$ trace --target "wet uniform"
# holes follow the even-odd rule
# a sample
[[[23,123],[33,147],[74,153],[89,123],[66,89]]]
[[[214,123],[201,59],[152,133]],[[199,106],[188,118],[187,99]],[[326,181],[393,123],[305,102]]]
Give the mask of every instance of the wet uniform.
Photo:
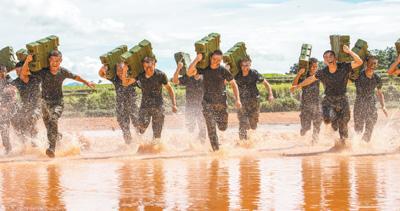
[[[137,82],[138,81],[142,90],[142,96],[141,103],[139,111],[139,131],[142,135],[146,130],[149,125],[151,119],[152,122],[153,136],[155,138],[161,138],[161,134],[164,121],[164,113],[163,104],[162,89],[163,85],[168,84],[168,80],[166,74],[159,70],[155,68],[153,75],[149,78],[146,77],[145,72],[141,73],[137,78]]]
[[[10,124],[11,120],[15,114],[16,112],[16,93],[14,89],[11,84],[12,80],[8,75],[5,79],[0,79],[0,110],[1,108],[0,116],[0,132],[2,141],[5,148],[6,153],[7,153],[11,151],[10,137],[9,131],[10,133]]]
[[[320,131],[320,127],[322,122],[320,102],[319,98],[320,90],[320,81],[318,80],[307,86],[302,88],[301,103],[300,108],[301,132],[300,130],[301,135],[305,135],[306,132],[311,129],[311,124],[313,124],[313,138],[316,139]]]
[[[137,97],[135,89],[136,83],[127,86],[123,86],[121,80],[116,75],[115,78],[111,80],[115,88],[116,94],[116,108],[117,120],[120,127],[123,133],[124,139],[126,143],[130,142],[132,137],[130,131],[130,123],[132,123],[136,130],[138,123],[138,108],[136,104],[136,97]]]
[[[189,77],[185,75],[179,78],[179,84],[186,87],[186,99],[185,114],[186,126],[190,132],[194,131],[196,124],[197,124],[199,131],[199,138],[204,139],[206,136],[206,131],[204,118],[201,114],[201,110],[202,108],[201,104],[203,96],[203,78],[201,77],[197,80],[193,77]]]
[[[209,139],[214,151],[219,149],[218,137],[217,135],[216,126],[218,126],[219,130],[224,131],[227,129],[228,120],[227,103],[227,98],[224,80],[229,81],[233,80],[233,77],[229,71],[220,65],[217,69],[211,69],[211,66],[204,69],[198,69],[198,74],[203,75],[203,80],[204,92],[202,106],[203,104],[203,113],[206,123],[208,135]]]
[[[325,96],[322,102],[322,111],[323,119],[325,123],[331,123],[332,128],[335,130],[339,129],[339,133],[342,140],[348,138],[348,123],[350,119],[350,109],[348,99],[346,95],[349,76],[352,71],[351,63],[341,63],[337,62],[337,69],[335,73],[330,73],[328,67],[322,69],[317,71],[315,77],[321,81],[325,88]]]
[[[257,83],[261,83],[264,81],[264,77],[256,70],[250,69],[250,70],[247,76],[243,76],[242,70],[234,77],[239,89],[240,97],[242,103],[242,107],[237,113],[239,121],[239,138],[242,140],[247,138],[247,130],[251,129],[254,130],[256,129],[259,118],[260,103],[259,98],[260,98],[259,91],[257,87]]]
[[[41,81],[39,77],[35,75],[29,75],[29,80],[27,84],[19,78],[15,79],[12,83],[18,90],[20,98],[20,102],[18,106],[17,116],[16,114],[12,121],[12,124],[18,134],[22,136],[27,136],[33,138],[37,136],[38,132],[36,125],[37,125],[37,120],[41,117],[40,102],[40,85]],[[22,67],[23,63],[17,63],[17,67]]]
[[[44,68],[38,72],[32,73],[34,75],[38,76],[41,80],[42,104],[42,110],[43,120],[47,130],[47,135],[49,143],[49,149],[54,151],[56,146],[56,142],[61,136],[58,131],[58,120],[61,116],[64,108],[63,95],[62,89],[63,81],[68,78],[71,79],[75,79],[77,76],[66,69],[61,66],[55,76],[50,72],[49,68]]]
[[[365,71],[361,71],[359,78],[355,81],[356,89],[356,98],[354,108],[354,122],[355,132],[362,133],[365,126],[365,132],[362,138],[366,141],[370,141],[374,125],[376,124],[378,116],[376,106],[376,102],[375,89],[382,89],[382,82],[380,77],[375,73],[373,73],[372,78],[368,78],[365,73]]]

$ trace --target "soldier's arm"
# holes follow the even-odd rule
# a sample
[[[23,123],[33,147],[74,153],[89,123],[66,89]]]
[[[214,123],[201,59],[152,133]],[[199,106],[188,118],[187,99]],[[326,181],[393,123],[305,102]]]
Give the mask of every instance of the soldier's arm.
[[[123,71],[121,81],[122,81],[122,85],[125,86],[125,87],[130,85],[136,82],[136,79],[132,78],[127,78],[127,76],[128,66],[126,64],[122,64],[124,65],[123,67]]]
[[[292,86],[294,86],[298,85],[299,80],[301,76],[305,73],[305,68],[301,68],[298,72],[292,84]]]
[[[105,64],[104,66],[102,66],[98,72],[99,76],[102,78],[107,79],[106,76],[106,72],[108,68]]]
[[[353,62],[352,60],[351,65],[352,69],[354,69],[361,66],[363,63],[362,59],[355,53],[351,50],[350,50],[348,46],[344,45],[343,47],[343,51],[348,54],[353,58]]]
[[[399,75],[400,73],[400,68],[399,70],[398,66],[400,63],[400,55],[399,55],[395,62],[391,65],[387,72],[390,75]]]
[[[196,66],[198,63],[199,62],[202,60],[202,54],[197,54],[196,58],[194,60],[190,65],[188,69],[187,74],[190,78],[191,77],[197,74],[197,71]]]
[[[182,62],[178,62],[176,71],[175,72],[173,77],[172,82],[177,85],[179,84],[179,73],[181,70],[183,66],[183,63]]]
[[[269,101],[273,101],[274,99],[272,88],[272,87],[269,82],[265,79],[264,79],[263,83],[265,87],[268,91],[269,95],[268,99]]]
[[[88,81],[77,75],[77,76],[74,77],[73,80],[80,82],[84,84],[90,88],[95,89],[95,87],[94,83]]]
[[[164,86],[167,90],[171,100],[172,104],[172,110],[173,112],[177,112],[177,108],[175,94],[174,90],[168,81],[167,84],[164,85]]]
[[[232,80],[229,82],[230,84],[235,97],[236,101],[235,103],[237,108],[240,109],[242,105],[241,104],[239,93],[238,87],[236,81],[234,80]]]
[[[388,116],[387,110],[386,110],[384,97],[383,93],[381,89],[377,89],[377,90],[376,94],[379,100],[380,106],[381,104],[381,109],[382,109],[386,116]]]
[[[290,90],[292,92],[293,92],[297,89],[300,89],[304,87],[309,85],[318,80],[315,76],[316,75],[311,75],[313,76],[310,76],[307,78],[301,83],[297,85],[291,87]]]
[[[26,58],[22,67],[21,68],[21,72],[19,77],[23,82],[27,83],[29,80],[29,64],[33,59],[32,55],[30,53]]]

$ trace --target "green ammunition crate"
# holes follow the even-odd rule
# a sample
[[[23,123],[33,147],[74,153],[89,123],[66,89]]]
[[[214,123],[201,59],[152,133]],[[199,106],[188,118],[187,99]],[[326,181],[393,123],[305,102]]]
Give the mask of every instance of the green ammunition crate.
[[[121,55],[121,60],[127,64],[129,68],[127,77],[130,78],[136,78],[140,73],[144,71],[142,61],[145,57],[151,57],[155,59],[156,59],[155,55],[153,54],[152,47],[150,42],[146,40],[144,40],[140,42],[140,43]]]
[[[303,68],[305,68],[306,72],[299,78],[302,80],[303,80],[307,77],[309,70],[309,63],[311,56],[312,49],[312,45],[310,44],[303,44],[301,48],[300,57],[299,55],[298,71]]]
[[[359,38],[352,49],[353,53],[354,52],[365,62],[366,59],[369,54],[368,47],[368,43],[365,41]],[[354,69],[353,73],[351,74],[350,75],[350,80],[354,81],[355,80],[359,77],[359,74],[364,65],[362,65],[359,67]]]
[[[35,72],[39,71],[43,68],[45,68],[49,66],[48,57],[49,53],[54,50],[57,50],[59,45],[59,38],[56,36],[52,35],[37,41],[27,44],[26,47],[28,51],[28,53],[33,55],[33,60],[30,64],[30,71]]]
[[[223,59],[224,63],[229,65],[230,67],[230,72],[235,76],[241,69],[240,63],[241,59],[246,58],[244,57],[249,57],[246,51],[246,47],[244,42],[238,42],[223,55]]]
[[[0,50],[0,65],[2,65],[6,66],[8,72],[15,68],[16,62],[14,55],[14,52],[12,47],[8,46]]]
[[[309,61],[311,57],[312,45],[310,44],[303,44],[301,48],[301,50],[299,60],[299,69],[303,68],[308,69],[309,67]]]
[[[25,60],[28,55],[28,51],[25,49],[21,49],[16,52],[17,59],[21,62],[25,61]]]
[[[179,74],[181,75],[185,75],[191,63],[190,55],[188,53],[182,52],[178,52],[174,54],[174,56],[176,63],[181,62],[183,63],[183,65],[182,69],[181,69]]]
[[[100,56],[100,59],[102,64],[107,66],[108,67],[106,73],[106,78],[110,80],[114,78],[116,74],[116,65],[122,61],[121,59],[121,55],[126,52],[128,51],[128,49],[126,45],[122,45],[118,47],[107,53]]]
[[[330,38],[331,50],[333,50],[336,54],[337,58],[339,62],[350,62],[352,61],[352,57],[344,52],[343,50],[343,46],[346,45],[350,47],[350,36],[346,35],[331,35]]]
[[[203,69],[207,68],[210,64],[210,56],[213,51],[221,49],[220,48],[220,35],[217,33],[212,33],[207,36],[196,42],[195,43],[195,51],[199,54],[200,52],[203,56],[203,59],[195,66],[198,68]]]
[[[400,54],[400,40],[399,38],[395,44],[397,53],[399,56]]]

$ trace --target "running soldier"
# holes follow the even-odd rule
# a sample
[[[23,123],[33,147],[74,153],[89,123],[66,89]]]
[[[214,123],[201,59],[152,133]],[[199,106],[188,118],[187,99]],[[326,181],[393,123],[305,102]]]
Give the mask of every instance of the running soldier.
[[[360,72],[360,76],[355,80],[356,90],[356,98],[354,106],[354,127],[356,132],[360,133],[364,132],[362,139],[367,142],[370,141],[374,126],[376,124],[378,116],[376,106],[375,89],[382,109],[386,116],[388,115],[385,106],[384,97],[382,91],[382,82],[380,76],[374,72],[378,64],[378,59],[373,56],[369,56],[367,60],[366,68]]]
[[[136,96],[135,85],[136,87],[135,79],[130,79],[126,77],[127,75],[128,66],[123,64],[116,64],[116,76],[110,80],[113,84],[115,88],[116,96],[116,107],[117,121],[123,133],[123,137],[126,144],[130,144],[132,140],[130,129],[130,122],[133,125],[135,130],[137,129],[138,125],[138,108],[136,104],[137,94]],[[103,66],[99,72],[100,77],[105,78],[107,66]]]
[[[160,70],[156,69],[156,59],[149,57],[145,57],[142,62],[145,71],[137,76],[137,80],[142,90],[142,96],[141,103],[139,111],[139,123],[138,125],[139,133],[143,134],[146,130],[149,125],[151,119],[152,122],[153,136],[153,143],[158,143],[160,140],[163,126],[164,122],[164,114],[163,101],[162,90],[163,86],[166,88],[171,99],[172,105],[172,110],[175,114],[177,111],[176,100],[174,91],[172,87],[168,81],[166,74]]]
[[[319,136],[320,128],[322,121],[320,102],[319,96],[320,92],[320,84],[319,80],[318,80],[307,86],[302,89],[300,111],[300,118],[301,126],[300,135],[303,136],[305,135],[307,131],[311,129],[311,123],[313,126],[313,130],[312,141],[313,143],[317,141]],[[318,69],[318,60],[315,58],[310,58],[309,65],[310,69],[306,76],[307,77],[314,76]],[[303,68],[298,71],[298,72],[293,82],[293,86],[297,86],[300,81],[301,76],[305,74],[306,70]]]
[[[260,102],[260,95],[259,91],[257,87],[257,83],[262,83],[268,91],[268,100],[273,102],[274,98],[271,86],[265,78],[256,70],[251,68],[251,58],[243,58],[240,62],[241,70],[234,78],[237,84],[240,95],[240,100],[242,103],[242,107],[239,109],[237,114],[239,122],[239,136],[240,140],[248,139],[247,132],[250,129],[254,130],[257,128],[257,124],[259,120]],[[228,70],[231,67],[227,66]]]
[[[28,65],[32,60],[32,55],[28,55],[25,61],[18,62],[16,66],[16,70],[18,77],[12,83],[18,90],[20,101],[18,108],[17,113],[13,119],[12,124],[19,137],[21,138],[24,143],[27,138],[31,139],[32,146],[36,146],[33,139],[37,137],[38,131],[37,126],[37,122],[41,116],[40,103],[40,85],[41,81],[39,77],[35,75],[30,74]],[[27,74],[29,75],[22,75]]]
[[[68,78],[83,83],[90,88],[94,88],[94,84],[85,80],[79,76],[72,73],[65,68],[60,66],[62,61],[62,56],[61,52],[57,50],[53,50],[49,55],[49,67],[44,68],[41,70],[31,74],[38,76],[41,80],[42,104],[42,110],[43,120],[47,130],[47,135],[49,143],[49,147],[46,151],[47,156],[53,158],[55,155],[56,142],[62,138],[61,134],[58,130],[58,121],[62,114],[64,108],[63,95],[62,89],[63,81]],[[29,68],[24,68],[21,73],[21,76],[28,76]]]
[[[203,76],[197,74],[192,77],[186,75],[179,77],[179,73],[183,66],[183,62],[178,62],[176,71],[173,78],[173,83],[181,85],[186,87],[186,94],[185,115],[186,127],[188,128],[189,132],[193,133],[195,129],[196,123],[199,131],[198,137],[201,141],[203,143],[206,137],[206,131],[204,118],[201,114],[201,108],[202,110],[201,104],[203,96]]]
[[[6,66],[0,65],[0,131],[1,137],[5,150],[5,154],[9,154],[12,149],[10,141],[10,124],[13,117],[16,111],[16,89],[11,84],[11,78],[7,75],[7,71]]]
[[[220,131],[226,131],[228,122],[227,99],[225,81],[229,81],[235,97],[235,104],[238,109],[242,108],[237,85],[233,78],[232,74],[225,68],[220,65],[223,53],[219,50],[215,50],[210,57],[210,65],[204,69],[196,69],[196,64],[202,60],[202,54],[198,54],[195,59],[189,67],[187,74],[190,77],[198,74],[203,75],[203,82],[204,90],[202,106],[203,106],[203,114],[206,122],[208,135],[213,150],[215,151],[219,150],[219,145],[216,127],[217,125]]]
[[[335,131],[339,129],[340,138],[340,142],[335,143],[344,146],[345,141],[348,137],[348,123],[350,119],[350,108],[347,96],[346,96],[348,80],[349,80],[349,74],[352,73],[354,68],[361,66],[363,62],[357,54],[350,50],[348,46],[344,45],[343,47],[343,51],[351,56],[355,60],[350,63],[338,62],[334,51],[330,50],[324,52],[323,56],[326,67],[320,70],[318,70],[316,74],[309,77],[297,86],[291,86],[291,92],[298,88],[302,88],[309,85],[318,80],[322,82],[325,88],[325,96],[322,102],[322,113],[324,122],[327,124],[331,123],[332,127]]]

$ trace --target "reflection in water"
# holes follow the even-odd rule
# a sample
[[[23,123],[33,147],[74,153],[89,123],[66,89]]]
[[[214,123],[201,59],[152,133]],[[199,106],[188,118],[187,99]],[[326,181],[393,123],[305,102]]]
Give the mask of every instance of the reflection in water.
[[[228,158],[213,157],[170,159],[138,160],[80,161],[41,163],[11,164],[0,164],[0,210],[168,210],[362,210],[392,210],[400,207],[400,169],[395,167],[399,164],[399,157],[370,157],[356,158],[341,156],[301,157],[294,158],[245,156]]]

